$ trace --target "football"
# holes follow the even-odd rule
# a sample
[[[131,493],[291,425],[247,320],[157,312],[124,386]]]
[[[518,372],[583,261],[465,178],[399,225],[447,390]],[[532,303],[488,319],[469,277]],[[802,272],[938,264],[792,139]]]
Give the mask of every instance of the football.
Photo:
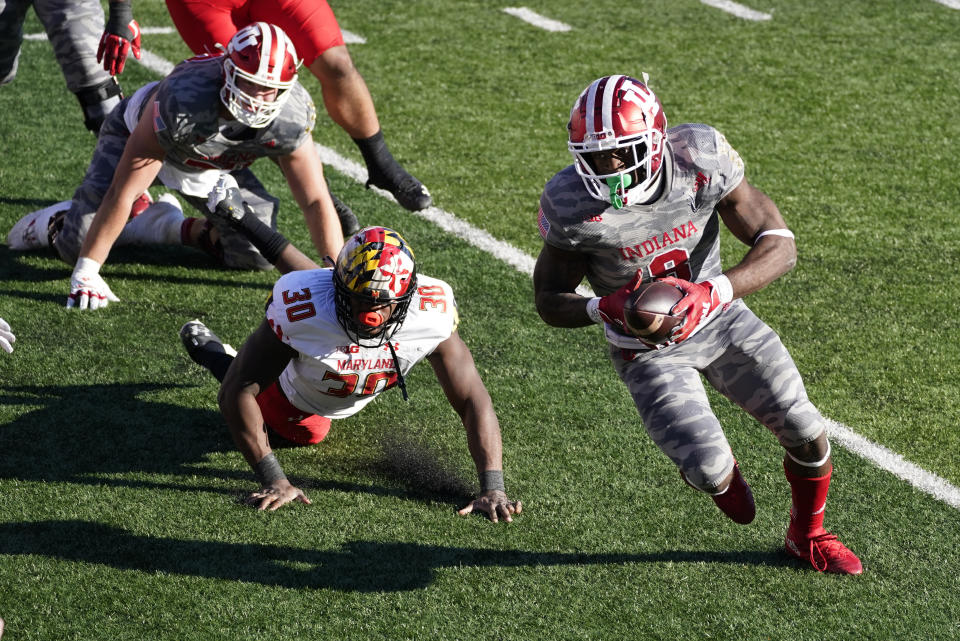
[[[659,281],[651,281],[640,285],[624,302],[624,319],[628,330],[634,335],[649,343],[659,344],[668,340],[673,330],[683,322],[684,317],[671,315],[671,308],[685,296],[684,292],[675,286]]]

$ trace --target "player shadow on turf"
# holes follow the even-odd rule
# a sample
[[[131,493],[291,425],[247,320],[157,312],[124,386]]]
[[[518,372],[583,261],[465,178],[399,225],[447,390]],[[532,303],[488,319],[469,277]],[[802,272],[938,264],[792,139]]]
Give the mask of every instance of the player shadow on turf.
[[[0,555],[41,555],[73,562],[90,563],[126,570],[140,571],[152,576],[172,574],[245,582],[295,589],[330,589],[348,592],[392,592],[424,589],[434,581],[436,571],[444,568],[531,567],[685,563],[723,563],[771,566],[793,566],[797,564],[778,549],[740,552],[673,550],[643,553],[596,553],[501,550],[430,545],[403,542],[349,541],[336,549],[320,550],[253,543],[229,543],[218,541],[185,540],[140,535],[115,527],[94,522],[65,520],[60,521],[21,522],[0,524]]]
[[[226,434],[191,428],[198,419],[214,420],[217,413],[211,410],[198,410],[142,399],[144,395],[187,386],[167,383],[142,383],[77,386],[22,386],[0,385],[0,404],[36,407],[0,426],[0,478],[105,485],[160,487],[197,490],[201,488],[115,478],[116,474],[128,473],[183,474],[197,475],[198,469],[189,464],[204,462],[207,454],[230,451],[234,448]],[[222,488],[210,487],[206,491],[225,492]]]
[[[24,210],[20,215],[23,215],[29,212],[48,207],[61,201],[50,199],[28,198],[12,198],[0,196],[0,206],[4,205],[8,205],[13,207],[19,211]]]
[[[239,498],[254,488],[253,474],[244,465],[236,471],[209,467],[209,454],[233,453],[239,456],[220,414],[216,410],[197,409],[146,399],[142,396],[171,389],[187,389],[188,385],[161,383],[76,386],[20,386],[0,385],[0,405],[39,406],[0,426],[0,477],[23,480],[223,494]],[[378,455],[366,458],[345,456],[325,457],[322,472],[327,478],[299,475],[295,464],[288,469],[291,479],[305,490],[361,493],[424,502],[445,502],[458,507],[466,503],[474,492],[449,462],[409,437],[381,439]],[[181,476],[192,479],[208,479],[217,483],[198,486],[194,480],[182,483],[122,478],[131,473]],[[358,472],[375,480],[368,484],[336,480],[336,475],[353,476]],[[224,488],[223,480],[232,481]]]

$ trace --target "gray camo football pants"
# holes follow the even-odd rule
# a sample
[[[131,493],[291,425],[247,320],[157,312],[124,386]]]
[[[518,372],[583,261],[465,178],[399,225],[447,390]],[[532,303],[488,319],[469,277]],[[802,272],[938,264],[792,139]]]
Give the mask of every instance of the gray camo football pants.
[[[33,6],[47,33],[69,89],[75,93],[82,89],[92,87],[109,80],[110,76],[96,60],[96,53],[105,23],[104,13],[99,0],[0,0],[0,85],[11,82],[16,76],[23,34],[23,25],[28,7]]]
[[[825,429],[825,419],[808,399],[802,379],[790,355],[775,332],[759,319],[742,300],[736,300],[698,333],[683,343],[658,351],[625,352],[611,345],[610,354],[614,366],[633,398],[647,432],[660,449],[677,465],[691,484],[705,491],[711,492],[733,469],[734,459],[720,423],[711,410],[700,374],[718,391],[747,412],[771,431],[783,447],[792,448],[815,440]]]
[[[71,265],[75,264],[84,240],[96,213],[109,187],[129,136],[123,116],[129,98],[125,98],[107,117],[100,131],[96,147],[84,179],[73,195],[71,206],[64,218],[62,228],[57,232],[54,245],[62,259]],[[223,251],[223,264],[232,268],[256,270],[270,270],[272,266],[243,235],[229,227],[226,222],[210,219],[220,234]],[[279,200],[269,194],[250,169],[232,172],[237,181],[243,198],[251,207],[261,221],[275,229]],[[190,204],[205,217],[208,213],[205,200],[178,192],[179,196]]]

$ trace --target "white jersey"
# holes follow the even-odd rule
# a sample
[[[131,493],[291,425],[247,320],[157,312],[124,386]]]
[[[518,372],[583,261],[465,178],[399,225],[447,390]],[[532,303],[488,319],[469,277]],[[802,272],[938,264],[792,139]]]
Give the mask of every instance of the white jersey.
[[[356,413],[383,391],[397,383],[396,366],[388,346],[364,347],[352,343],[337,320],[332,268],[291,272],[281,277],[274,286],[272,299],[266,310],[266,318],[276,335],[299,353],[279,376],[279,383],[288,400],[300,410],[333,419],[345,418]],[[415,364],[432,353],[438,344],[450,337],[457,328],[459,318],[452,290],[445,281],[418,274],[417,287],[410,304],[406,318],[391,340],[401,372],[405,377]]]

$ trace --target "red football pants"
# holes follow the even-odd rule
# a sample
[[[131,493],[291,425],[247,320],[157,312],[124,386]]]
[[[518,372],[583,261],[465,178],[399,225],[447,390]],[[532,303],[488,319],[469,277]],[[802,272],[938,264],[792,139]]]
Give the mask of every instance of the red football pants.
[[[327,434],[331,425],[331,419],[313,414],[306,414],[291,404],[276,381],[256,397],[266,424],[275,432],[288,440],[301,445],[308,445],[319,443]]]
[[[230,39],[240,28],[259,21],[277,25],[290,37],[301,60],[309,67],[318,56],[330,48],[344,44],[343,37],[333,12],[326,0],[165,0],[177,31],[195,54],[217,53],[216,43],[226,46]]]

